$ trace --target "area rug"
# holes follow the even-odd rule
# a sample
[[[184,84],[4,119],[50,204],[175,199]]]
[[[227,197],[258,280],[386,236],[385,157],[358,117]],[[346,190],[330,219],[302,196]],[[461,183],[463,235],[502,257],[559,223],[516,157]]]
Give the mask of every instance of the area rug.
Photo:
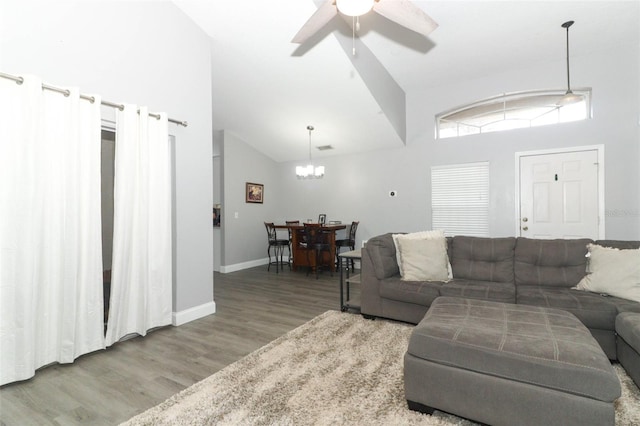
[[[359,315],[328,311],[156,406],[122,424],[125,425],[318,425],[354,424],[361,425],[471,425],[475,423],[436,411],[432,416],[407,410],[403,387],[403,358],[413,326],[385,320],[365,320]],[[640,392],[621,367],[616,364],[615,369],[621,380],[623,394],[616,404],[616,425],[640,425]]]

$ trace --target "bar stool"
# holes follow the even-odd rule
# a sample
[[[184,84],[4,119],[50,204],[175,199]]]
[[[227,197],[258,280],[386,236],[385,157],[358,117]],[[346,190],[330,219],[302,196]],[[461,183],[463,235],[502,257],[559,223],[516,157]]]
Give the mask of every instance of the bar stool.
[[[292,226],[299,225],[301,221],[297,220],[292,220],[290,221],[286,221],[286,225],[288,226],[289,250],[289,264],[290,266],[293,262],[294,254],[294,250],[292,250],[293,234],[294,230],[290,227]]]
[[[278,239],[277,236],[276,229],[273,223],[264,222],[264,223],[268,237],[268,272],[272,264],[276,266],[276,271],[278,274],[278,267],[279,265],[281,270],[283,267],[283,255],[285,247],[289,247],[289,240],[285,239]],[[271,261],[271,251],[272,247],[274,250],[274,262]],[[278,262],[278,255],[281,258]],[[288,266],[291,268],[291,265]]]
[[[353,221],[349,228],[348,237],[345,239],[340,239],[335,241],[336,265],[337,267],[339,264],[339,260],[338,256],[341,248],[348,247],[351,251],[355,250],[355,245],[356,233],[359,221]],[[350,261],[352,272],[355,268],[355,264],[353,258]]]
[[[318,279],[318,273],[321,266],[322,266],[323,252],[329,253],[329,258],[331,258],[331,246],[328,241],[329,237],[319,224],[314,224],[304,223],[304,235],[306,246],[309,268],[306,275],[308,275],[315,265],[315,271],[316,279]],[[331,265],[324,265],[328,266],[331,272],[331,276],[333,276],[333,270],[331,269]],[[314,262],[312,262],[311,256],[312,252],[314,255]]]

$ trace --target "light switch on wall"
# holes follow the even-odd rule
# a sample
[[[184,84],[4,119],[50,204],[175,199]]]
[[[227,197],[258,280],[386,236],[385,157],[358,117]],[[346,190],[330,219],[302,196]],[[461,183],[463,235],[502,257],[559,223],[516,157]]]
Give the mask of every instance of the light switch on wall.
[[[234,218],[238,219],[237,218],[239,217],[239,213],[237,212],[234,213]]]

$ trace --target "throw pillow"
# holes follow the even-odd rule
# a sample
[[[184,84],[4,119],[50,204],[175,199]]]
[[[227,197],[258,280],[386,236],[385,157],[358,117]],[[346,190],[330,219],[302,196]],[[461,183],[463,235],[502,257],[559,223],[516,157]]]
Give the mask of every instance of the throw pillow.
[[[444,238],[436,239],[399,239],[398,244],[403,274],[400,279],[407,281],[446,281],[448,278],[447,267],[448,261],[446,249],[446,241]]]
[[[396,249],[396,259],[399,269],[401,276],[404,276],[404,272],[400,255],[400,251],[398,241],[406,239],[445,239],[444,230],[433,230],[431,231],[423,231],[411,233],[403,234],[392,234],[393,241]],[[453,278],[452,270],[447,254],[447,262],[448,280]],[[446,253],[446,239],[445,241],[445,255]]]
[[[620,249],[604,247],[594,244],[587,245],[589,253],[588,272],[577,285],[576,289],[602,293],[630,300],[640,302],[640,249]]]

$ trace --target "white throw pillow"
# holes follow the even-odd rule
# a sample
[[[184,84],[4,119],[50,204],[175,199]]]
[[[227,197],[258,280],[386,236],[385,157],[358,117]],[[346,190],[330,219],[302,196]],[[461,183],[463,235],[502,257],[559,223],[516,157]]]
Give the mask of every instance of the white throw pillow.
[[[448,278],[447,267],[448,261],[446,249],[446,241],[444,238],[434,239],[399,239],[398,244],[402,268],[403,273],[401,279],[407,281],[446,281]]]
[[[399,246],[398,241],[408,239],[445,239],[445,254],[447,257],[447,279],[453,279],[452,269],[448,257],[446,250],[446,238],[443,230],[433,230],[431,231],[423,231],[411,233],[403,234],[392,234],[393,239],[396,251],[396,259],[400,272],[401,277],[404,276],[403,266],[401,259]]]
[[[582,279],[575,288],[609,295],[640,302],[640,249],[627,249],[623,250],[605,247],[590,243],[587,247],[589,252],[588,273]]]

